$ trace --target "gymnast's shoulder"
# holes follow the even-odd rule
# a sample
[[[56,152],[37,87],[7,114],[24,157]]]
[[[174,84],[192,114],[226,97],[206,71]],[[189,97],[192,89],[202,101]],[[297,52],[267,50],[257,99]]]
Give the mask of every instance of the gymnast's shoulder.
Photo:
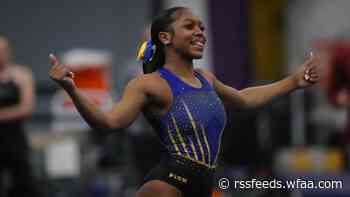
[[[136,87],[140,90],[145,91],[149,93],[155,92],[161,92],[168,91],[169,86],[168,85],[166,81],[160,76],[158,72],[151,72],[153,73],[143,74],[138,76],[133,79],[129,82],[127,86]]]

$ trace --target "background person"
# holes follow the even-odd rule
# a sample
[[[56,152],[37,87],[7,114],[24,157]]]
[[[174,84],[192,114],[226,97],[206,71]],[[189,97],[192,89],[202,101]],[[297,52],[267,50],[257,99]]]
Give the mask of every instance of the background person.
[[[9,41],[5,36],[0,36],[0,132],[0,154],[2,158],[0,161],[1,182],[3,179],[4,172],[6,172],[10,175],[11,185],[10,191],[6,192],[10,196],[18,197],[19,196],[40,196],[42,195],[35,184],[35,180],[32,173],[29,156],[30,151],[26,135],[23,127],[25,122],[31,115],[34,109],[35,98],[34,83],[32,74],[29,68],[21,65],[14,64],[11,60],[11,49]],[[4,190],[4,184],[2,181],[1,186],[1,190]]]

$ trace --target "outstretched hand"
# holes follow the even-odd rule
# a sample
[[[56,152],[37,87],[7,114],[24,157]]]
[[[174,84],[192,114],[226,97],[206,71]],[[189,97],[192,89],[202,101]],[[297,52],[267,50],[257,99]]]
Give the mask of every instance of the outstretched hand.
[[[311,51],[309,59],[304,62],[298,69],[297,71],[293,76],[298,88],[306,88],[318,82],[320,78],[320,67],[319,69],[320,63],[320,61]]]
[[[49,72],[49,74],[50,78],[60,85],[62,87],[65,89],[67,89],[75,87],[74,80],[73,82],[74,74],[74,73],[70,71],[68,67],[66,65],[60,64],[59,60],[57,59],[55,55],[51,54],[49,55],[50,61],[50,62],[52,66]]]

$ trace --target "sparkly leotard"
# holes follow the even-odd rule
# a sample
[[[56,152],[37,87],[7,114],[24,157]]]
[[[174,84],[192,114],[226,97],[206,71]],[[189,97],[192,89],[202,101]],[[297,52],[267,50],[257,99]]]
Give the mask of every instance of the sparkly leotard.
[[[152,115],[148,118],[159,136],[162,143],[170,155],[177,155],[196,162],[211,168],[215,168],[220,149],[221,137],[226,121],[226,114],[222,103],[218,96],[206,79],[199,73],[195,71],[195,77],[201,81],[201,88],[196,88],[187,84],[168,70],[161,67],[158,71],[161,77],[166,80],[171,89],[173,97],[173,102],[171,108],[165,115],[160,117]]]

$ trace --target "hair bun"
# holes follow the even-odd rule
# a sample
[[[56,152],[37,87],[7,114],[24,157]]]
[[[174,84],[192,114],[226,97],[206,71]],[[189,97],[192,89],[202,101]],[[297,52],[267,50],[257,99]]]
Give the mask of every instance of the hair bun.
[[[137,55],[137,59],[140,60],[144,60],[144,56],[147,45],[147,42],[143,42],[141,46],[138,51]]]
[[[151,40],[148,41],[143,43],[140,48],[138,53],[137,58],[138,59],[143,61],[143,63],[147,64],[151,62],[154,56],[156,49],[156,45],[153,44]]]

